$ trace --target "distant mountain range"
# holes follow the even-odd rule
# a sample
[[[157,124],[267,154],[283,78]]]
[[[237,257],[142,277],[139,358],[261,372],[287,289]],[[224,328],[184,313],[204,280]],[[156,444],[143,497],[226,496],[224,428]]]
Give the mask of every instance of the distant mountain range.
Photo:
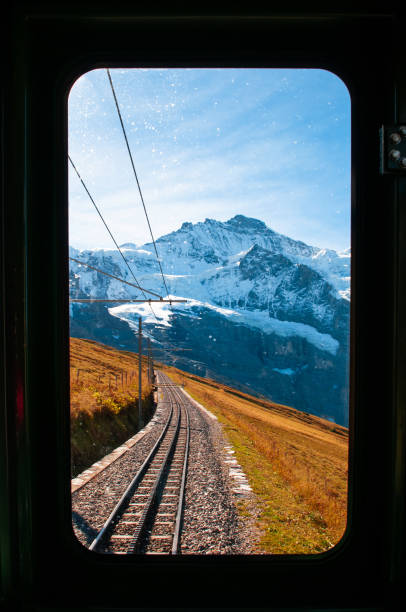
[[[145,335],[150,338],[156,359],[193,373],[209,377],[241,389],[348,426],[348,378],[350,291],[350,251],[339,252],[313,247],[275,232],[259,220],[238,215],[225,222],[210,219],[194,224],[186,222],[178,230],[160,238],[156,242],[169,296],[188,299],[186,304],[101,304],[71,304],[71,335],[97,340],[116,347],[137,350],[135,334],[138,329],[138,318],[142,316]],[[70,295],[77,298],[122,299],[141,296],[138,290],[70,261]],[[121,248],[141,286],[167,297],[153,245],[125,243]],[[115,276],[135,282],[117,250],[78,250],[70,247],[71,256]],[[192,349],[183,352],[172,348]]]

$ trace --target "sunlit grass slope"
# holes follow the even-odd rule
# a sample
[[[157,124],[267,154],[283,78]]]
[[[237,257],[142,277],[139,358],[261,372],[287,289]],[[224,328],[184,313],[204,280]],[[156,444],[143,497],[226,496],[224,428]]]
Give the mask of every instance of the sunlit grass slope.
[[[138,426],[138,354],[120,350],[90,340],[70,338],[70,398],[71,420],[71,456],[72,476],[76,475],[136,433]],[[142,419],[144,424],[150,418],[153,407],[151,384],[148,382],[146,357],[142,360],[142,387],[143,409]]]
[[[199,402],[215,414],[223,425],[227,436],[234,447],[236,456],[260,502],[258,525],[260,533],[257,544],[257,552],[274,553],[318,553],[329,549],[340,540],[346,527],[347,513],[348,447],[348,429],[309,414],[248,395],[213,381],[189,374],[171,367],[161,366],[163,370],[175,381],[183,384],[186,391]],[[241,513],[248,512],[241,503]]]

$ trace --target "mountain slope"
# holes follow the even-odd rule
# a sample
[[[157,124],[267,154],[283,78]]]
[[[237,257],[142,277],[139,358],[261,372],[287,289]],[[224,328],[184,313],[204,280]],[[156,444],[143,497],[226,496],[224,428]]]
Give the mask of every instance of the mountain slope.
[[[347,373],[348,369],[350,254],[315,248],[274,232],[261,221],[238,215],[225,223],[210,219],[198,224],[184,223],[180,229],[158,239],[157,245],[170,295],[187,298],[188,304],[179,305],[153,304],[153,312],[148,304],[125,304],[107,309],[103,306],[71,304],[71,333],[84,335],[97,340],[113,342],[119,347],[131,348],[139,316],[143,317],[144,327],[155,348],[173,346],[193,349],[186,353],[168,352],[167,361],[196,374],[205,375],[266,396],[273,400],[334,420],[344,425],[348,423]],[[123,299],[136,296],[136,290],[71,261],[70,280],[71,297]],[[122,248],[141,285],[164,296],[163,284],[152,244],[137,246],[127,242]],[[128,281],[133,280],[118,252],[109,250],[79,251],[71,248],[71,256]]]
[[[260,523],[262,534],[260,552],[275,553],[308,553],[326,550],[339,541],[345,529],[347,520],[348,460],[348,429],[311,415],[246,394],[208,379],[181,372],[171,367],[165,367],[164,371],[173,381],[183,385],[185,390],[196,400],[216,415],[223,425],[226,434],[235,449],[237,460],[243,468],[251,486],[263,503]]]

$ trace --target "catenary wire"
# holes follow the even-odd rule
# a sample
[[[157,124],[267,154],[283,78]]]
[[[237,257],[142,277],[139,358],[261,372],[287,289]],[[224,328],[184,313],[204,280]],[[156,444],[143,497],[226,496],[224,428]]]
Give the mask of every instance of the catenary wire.
[[[131,164],[136,181],[147,222],[152,240],[156,256],[159,266],[164,286],[168,296],[169,296],[169,290],[167,286],[157,248],[155,239],[153,234],[141,188],[136,171],[127,136],[117,98],[109,69],[107,69],[107,73],[112,91],[116,107],[125,141],[130,159]],[[112,234],[102,216],[93,199],[84,182],[80,176],[70,157],[69,158],[71,163],[90,198],[109,233],[121,255],[126,263],[127,267],[129,267],[127,262]],[[196,336],[191,329],[187,329],[178,318],[178,325],[193,336]],[[150,308],[156,320],[159,321],[150,303],[149,304]],[[176,315],[170,303],[169,307],[173,315]],[[168,349],[172,348],[175,349],[171,343],[167,343]],[[142,290],[134,276],[130,268],[129,268],[132,275],[137,282],[138,288]],[[148,300],[143,292],[144,297]],[[217,350],[213,352],[217,354]]]
[[[138,287],[141,291],[146,301],[148,302],[148,298],[146,296],[144,291],[140,286],[138,281],[129,265],[127,260],[121,250],[113,235],[108,226],[96,204],[86,185],[83,180],[78,171],[70,156],[68,155],[69,160],[85,190],[94,206],[107,230],[115,245],[125,263],[136,283]],[[150,303],[149,306],[156,320],[159,321]]]
[[[167,295],[169,295],[169,291],[166,282],[162,267],[153,233],[142,192],[135,166],[129,143],[123,120],[114,86],[109,69],[106,69],[116,108],[126,145],[134,175],[147,221],[154,248],[156,256],[159,266],[163,282]],[[191,329],[187,330],[178,318],[178,325],[186,331],[194,335]],[[170,303],[169,307],[173,315],[176,315]]]
[[[130,147],[120,109],[112,78],[109,69],[106,69],[107,74],[115,103],[116,108],[125,141],[131,164],[141,200],[148,225],[154,248],[156,256],[159,266],[163,282],[167,295],[169,295],[169,291],[166,282],[157,248],[147,211],[141,188]],[[189,333],[197,339],[197,336],[193,333],[192,329],[188,329],[182,324],[178,318],[177,320],[179,327],[183,328],[188,333]],[[169,307],[173,315],[176,315],[170,303]],[[218,352],[214,350],[215,353],[219,356]]]
[[[88,267],[107,276],[114,278],[114,279],[156,296],[160,298],[159,302],[166,302],[160,295],[146,289],[143,290],[139,285],[135,285],[98,269],[91,265],[71,257],[68,258],[77,263]],[[93,199],[84,182],[80,176],[70,157],[69,159],[91,200],[94,204],[106,227],[108,230],[108,228]],[[149,299],[145,295],[145,293],[143,293],[146,302],[148,302],[150,308],[156,320],[159,321],[152,307]],[[168,349],[177,350],[171,343],[167,343]],[[117,244],[109,229],[109,232],[115,244]],[[170,309],[174,315],[171,302],[170,301]],[[123,257],[123,255],[118,246],[118,249]]]
[[[144,211],[149,229],[160,271],[163,281],[164,286],[168,296],[169,292],[166,282],[157,248],[155,239],[153,234],[152,229],[146,207],[141,188],[133,159],[126,132],[120,109],[118,101],[112,79],[110,73],[109,69],[107,69],[107,73],[112,91],[115,103],[121,126],[130,160],[136,182]]]
[[[97,272],[107,276],[137,289],[141,289],[139,286],[124,280],[120,278],[99,269],[89,264],[72,257],[69,257],[70,260],[76,262],[76,263],[89,268]],[[163,300],[162,296],[144,288],[145,292],[160,298],[161,302]]]

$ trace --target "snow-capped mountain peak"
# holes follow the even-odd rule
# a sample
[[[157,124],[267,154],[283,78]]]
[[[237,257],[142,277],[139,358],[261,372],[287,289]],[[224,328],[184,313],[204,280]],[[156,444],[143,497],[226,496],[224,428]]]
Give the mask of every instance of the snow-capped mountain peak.
[[[150,315],[146,320],[151,336],[180,332],[182,321],[194,321],[192,328],[204,330],[211,325],[235,337],[240,337],[235,330],[244,328],[250,338],[261,334],[261,343],[270,345],[266,351],[271,367],[266,369],[270,381],[260,380],[259,390],[267,387],[290,389],[297,378],[280,374],[287,370],[296,371],[292,364],[296,363],[301,381],[335,368],[340,362],[340,389],[347,360],[349,312],[350,250],[342,252],[310,246],[273,231],[262,221],[239,214],[226,221],[211,219],[196,223],[184,222],[179,229],[159,238],[156,242],[166,281],[165,288],[152,243],[139,246],[129,241],[123,244],[122,249],[141,286],[164,296],[168,287],[170,295],[187,297],[190,305],[171,309],[161,307],[165,326],[154,325]],[[138,291],[71,261],[71,296],[116,299],[140,297]],[[71,256],[131,283],[132,277],[117,250],[78,251],[71,248]],[[110,322],[118,317],[130,325],[139,316],[145,317],[145,307],[132,304],[114,309]],[[212,343],[192,341],[189,333],[188,339],[198,351],[188,363],[209,363]],[[85,316],[83,308],[73,307],[71,320]],[[343,396],[340,401],[334,395],[328,401],[343,407]],[[248,351],[247,358],[258,359]],[[330,373],[324,381],[332,379]],[[284,395],[282,400],[289,403]]]

